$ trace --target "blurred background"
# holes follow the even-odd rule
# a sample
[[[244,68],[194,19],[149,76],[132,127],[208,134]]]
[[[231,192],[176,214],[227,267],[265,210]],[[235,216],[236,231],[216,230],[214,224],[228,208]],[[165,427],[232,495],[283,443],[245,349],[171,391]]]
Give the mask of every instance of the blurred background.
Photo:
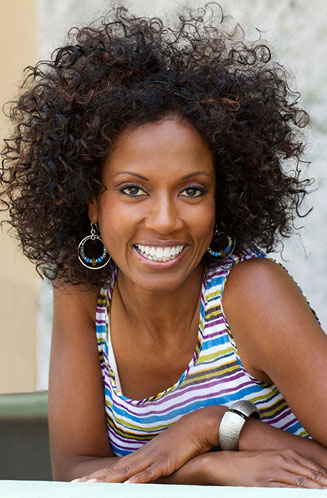
[[[262,38],[270,44],[277,60],[288,68],[292,77],[292,88],[301,90],[301,103],[311,116],[311,127],[308,133],[307,159],[312,161],[306,175],[316,178],[314,193],[310,196],[310,204],[314,209],[307,218],[299,220],[297,224],[302,229],[290,239],[285,241],[284,251],[272,255],[284,264],[302,288],[321,320],[323,327],[327,331],[327,171],[326,167],[327,145],[327,2],[323,0],[248,0],[221,0],[220,4],[226,14],[230,15],[245,28],[247,37],[255,40],[260,29]],[[0,234],[0,393],[19,392],[47,389],[49,355],[51,336],[52,297],[51,286],[41,281],[31,264],[21,255],[16,241],[8,235],[5,226]],[[83,25],[95,20],[105,14],[113,3],[109,0],[4,0],[0,2],[0,62],[1,66],[0,91],[0,106],[15,96],[22,78],[22,69],[40,59],[48,59],[52,51],[63,43],[70,27]],[[205,1],[149,0],[128,1],[121,0],[119,4],[128,7],[137,14],[155,15],[170,14],[184,5],[197,6],[204,5]],[[0,120],[0,142],[10,134],[10,125],[1,113]]]

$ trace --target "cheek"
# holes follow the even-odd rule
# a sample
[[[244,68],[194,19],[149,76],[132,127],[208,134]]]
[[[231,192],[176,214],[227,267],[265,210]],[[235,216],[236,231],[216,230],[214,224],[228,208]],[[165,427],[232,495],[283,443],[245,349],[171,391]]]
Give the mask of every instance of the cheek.
[[[213,236],[215,223],[215,216],[212,216],[207,222],[203,231],[203,236],[205,240],[206,246],[209,246]]]
[[[117,216],[120,212],[117,205],[116,197],[111,191],[107,189],[101,196],[97,203],[97,207],[98,221],[101,231],[106,231],[107,233],[109,227],[114,227],[117,220]]]
[[[210,204],[210,205],[194,213],[194,215],[191,219],[191,226],[196,227],[197,237],[202,241],[204,245],[209,246],[210,242],[211,242],[214,230],[215,222],[215,208],[214,204]]]
[[[102,238],[105,245],[109,252],[119,253],[119,254],[123,252],[123,246],[125,248],[135,233],[138,221],[136,217],[136,210],[131,208],[127,209],[116,201],[115,196],[112,196],[109,203],[109,201],[102,205],[98,212],[98,222]]]

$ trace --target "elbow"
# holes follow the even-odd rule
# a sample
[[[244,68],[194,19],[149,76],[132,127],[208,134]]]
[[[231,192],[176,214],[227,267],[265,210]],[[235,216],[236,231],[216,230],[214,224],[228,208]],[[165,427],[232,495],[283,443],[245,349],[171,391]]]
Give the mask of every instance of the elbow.
[[[82,463],[84,460],[75,458],[66,459],[68,458],[51,458],[52,475],[53,481],[69,482],[75,479],[82,477],[87,474]]]

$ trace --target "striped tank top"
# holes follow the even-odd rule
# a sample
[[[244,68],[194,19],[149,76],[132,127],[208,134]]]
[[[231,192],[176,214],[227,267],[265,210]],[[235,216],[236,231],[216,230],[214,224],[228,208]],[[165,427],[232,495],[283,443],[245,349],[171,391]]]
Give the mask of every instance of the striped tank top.
[[[186,369],[176,383],[162,392],[141,400],[129,399],[121,391],[110,339],[110,306],[113,289],[117,275],[117,269],[113,272],[105,287],[100,290],[96,318],[96,335],[104,387],[106,419],[110,442],[114,455],[123,456],[134,451],[175,422],[185,414],[209,405],[222,405],[229,406],[237,400],[248,400],[255,403],[260,412],[261,420],[273,426],[297,435],[309,437],[307,433],[296,418],[276,386],[260,382],[248,373],[242,364],[222,308],[222,296],[225,283],[232,266],[242,261],[255,257],[266,257],[259,249],[245,251],[239,256],[232,256],[227,260],[208,269],[205,273],[202,285],[197,347]]]

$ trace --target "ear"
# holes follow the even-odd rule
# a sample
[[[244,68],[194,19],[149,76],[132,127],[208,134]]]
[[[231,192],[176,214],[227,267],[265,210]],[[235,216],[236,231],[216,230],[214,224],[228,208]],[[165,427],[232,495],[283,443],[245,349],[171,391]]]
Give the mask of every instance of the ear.
[[[96,224],[98,220],[98,215],[97,202],[95,198],[88,203],[88,215],[90,220],[92,224]]]

